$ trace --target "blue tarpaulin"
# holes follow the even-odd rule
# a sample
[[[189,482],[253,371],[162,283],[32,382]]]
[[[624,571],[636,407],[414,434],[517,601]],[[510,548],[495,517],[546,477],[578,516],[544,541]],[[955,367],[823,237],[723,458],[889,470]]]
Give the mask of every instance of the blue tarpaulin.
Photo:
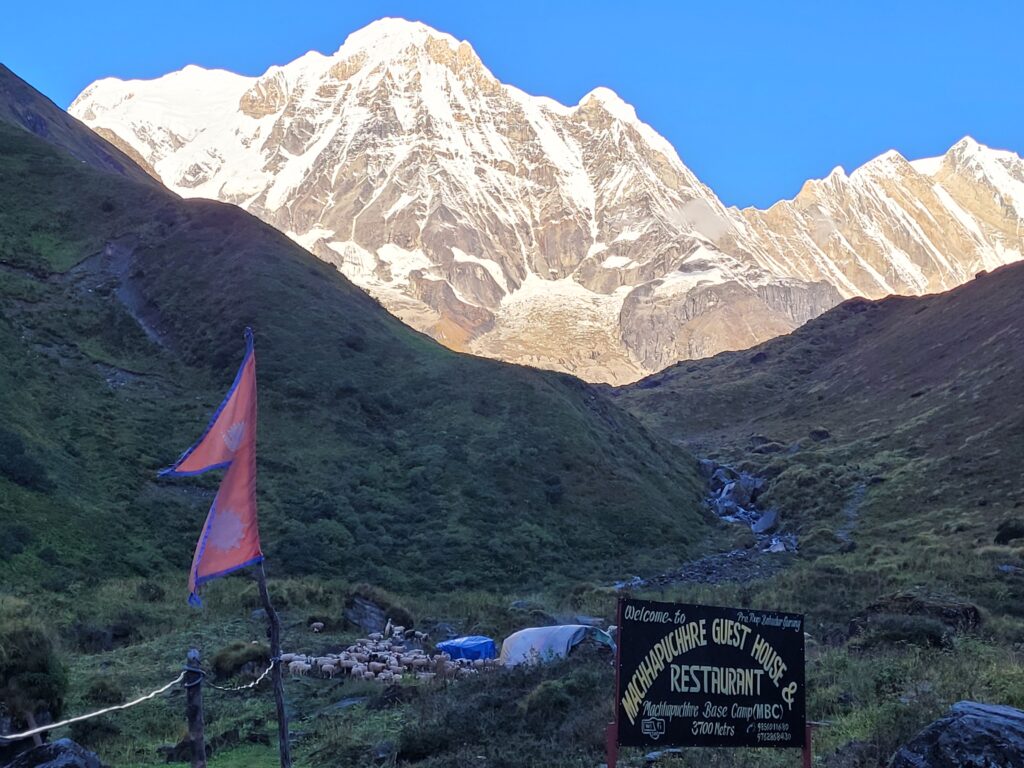
[[[467,636],[437,643],[437,649],[450,655],[453,660],[461,658],[473,660],[480,659],[494,659],[497,654],[495,643],[493,639],[483,636]]]

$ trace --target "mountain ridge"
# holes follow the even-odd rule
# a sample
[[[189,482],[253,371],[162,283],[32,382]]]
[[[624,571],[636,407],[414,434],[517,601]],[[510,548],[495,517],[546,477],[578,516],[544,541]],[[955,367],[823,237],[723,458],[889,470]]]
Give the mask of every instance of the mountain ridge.
[[[595,381],[627,382],[677,361],[747,347],[792,329],[849,296],[942,290],[1024,254],[1020,210],[1024,197],[1024,161],[976,145],[971,157],[946,154],[933,179],[884,155],[851,173],[808,182],[796,197],[765,210],[728,208],[682,163],[676,150],[612,91],[597,87],[570,107],[498,82],[468,43],[419,23],[387,18],[355,32],[331,56],[312,52],[254,78],[191,67],[152,81],[98,80],[68,108],[91,126],[138,154],[168,186],[186,196],[205,196],[238,204],[274,225],[375,295],[396,315],[455,349],[579,374]]]

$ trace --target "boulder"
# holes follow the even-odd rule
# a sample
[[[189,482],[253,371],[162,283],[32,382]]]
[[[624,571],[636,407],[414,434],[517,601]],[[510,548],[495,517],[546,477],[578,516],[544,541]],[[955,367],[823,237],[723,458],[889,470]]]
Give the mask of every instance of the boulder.
[[[709,480],[713,475],[718,465],[713,461],[709,459],[700,459],[698,462],[698,472],[704,479]]]
[[[1005,545],[1016,539],[1020,539],[1024,538],[1024,520],[1016,519],[1009,519],[1001,522],[998,526],[994,539],[994,543],[998,545]]]
[[[899,615],[927,617],[938,621],[955,632],[969,631],[981,625],[981,613],[977,606],[964,600],[932,593],[925,590],[916,589],[896,593],[881,598],[867,607],[859,616],[854,618],[851,623],[851,635],[869,623],[872,616],[881,615]]]
[[[88,751],[75,742],[69,739],[61,739],[51,743],[45,744],[22,753],[4,768],[103,768],[103,764],[95,753]]]
[[[762,534],[770,532],[778,526],[779,518],[777,510],[773,509],[769,509],[759,518],[751,524],[752,531],[756,534]]]
[[[725,485],[736,479],[736,473],[729,468],[720,466],[714,472],[711,477],[710,484],[713,489],[719,489],[725,487]]]
[[[384,608],[371,600],[355,594],[350,600],[344,611],[344,615],[346,619],[359,627],[367,633],[382,633],[386,625],[387,618]]]
[[[1024,711],[1009,707],[964,701],[954,704],[947,716],[933,722],[893,755],[888,768],[1010,768],[1024,766]]]
[[[820,442],[829,439],[831,435],[828,429],[819,426],[810,430],[808,434],[811,439]]]

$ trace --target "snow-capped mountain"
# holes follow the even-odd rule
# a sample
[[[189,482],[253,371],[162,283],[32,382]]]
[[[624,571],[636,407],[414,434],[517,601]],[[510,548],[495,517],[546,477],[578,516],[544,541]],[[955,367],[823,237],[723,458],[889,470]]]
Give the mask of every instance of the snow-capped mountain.
[[[951,287],[979,270],[1023,257],[1024,161],[965,140],[943,157],[910,163],[890,152],[847,176],[839,169],[825,180],[808,182],[800,195],[764,211],[728,208],[686,168],[673,148],[612,92],[600,87],[569,107],[497,82],[469,45],[419,23],[386,18],[356,32],[330,57],[313,52],[255,78],[192,66],[152,81],[101,80],[86,88],[69,109],[179,194],[231,201],[273,224],[365,288],[405,321],[457,349],[616,383],[629,381],[679,360],[745,347],[790,330],[848,296],[917,293]]]

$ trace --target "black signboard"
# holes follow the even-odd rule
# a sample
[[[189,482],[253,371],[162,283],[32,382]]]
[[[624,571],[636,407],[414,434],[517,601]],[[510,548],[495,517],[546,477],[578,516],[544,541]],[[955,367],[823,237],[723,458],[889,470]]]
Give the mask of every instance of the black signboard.
[[[805,684],[803,615],[625,599],[620,604],[618,685],[616,695],[618,744],[626,746],[667,745],[701,747],[803,747],[805,743]]]

